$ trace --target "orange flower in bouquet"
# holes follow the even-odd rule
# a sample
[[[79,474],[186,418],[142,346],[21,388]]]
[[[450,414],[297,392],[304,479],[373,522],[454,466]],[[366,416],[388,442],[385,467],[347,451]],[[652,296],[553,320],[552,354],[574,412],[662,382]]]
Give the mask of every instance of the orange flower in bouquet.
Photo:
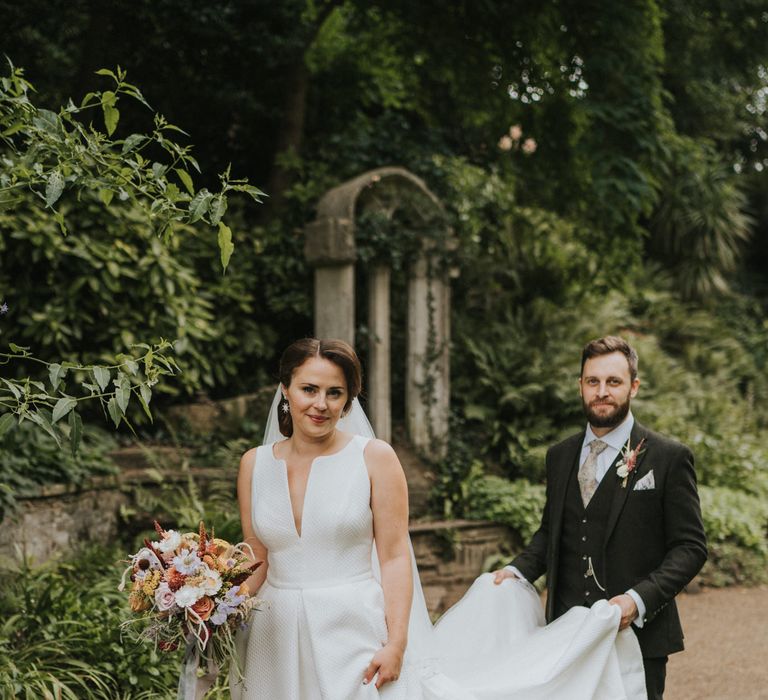
[[[209,619],[214,609],[215,605],[214,600],[207,596],[201,598],[190,608],[201,620],[205,621]]]

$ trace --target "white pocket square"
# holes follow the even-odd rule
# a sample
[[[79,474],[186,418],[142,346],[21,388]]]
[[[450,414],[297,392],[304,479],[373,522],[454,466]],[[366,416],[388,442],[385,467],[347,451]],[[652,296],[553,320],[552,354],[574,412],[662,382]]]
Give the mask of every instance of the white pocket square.
[[[634,484],[633,490],[650,490],[655,489],[655,482],[653,470],[651,470]]]

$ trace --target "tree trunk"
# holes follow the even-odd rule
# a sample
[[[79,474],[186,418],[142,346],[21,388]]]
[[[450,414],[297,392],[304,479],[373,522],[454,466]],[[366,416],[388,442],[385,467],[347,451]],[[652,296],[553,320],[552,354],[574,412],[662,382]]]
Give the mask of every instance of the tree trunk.
[[[290,172],[280,162],[281,156],[292,153],[299,155],[301,151],[306,111],[306,102],[309,85],[309,72],[302,52],[298,61],[291,66],[286,77],[286,92],[283,111],[283,118],[277,140],[272,168],[270,174],[266,191],[270,198],[265,201],[269,210],[279,209],[284,199],[284,194],[290,183]]]
[[[325,3],[312,24],[306,27],[306,38],[294,63],[287,69],[285,98],[283,106],[283,119],[279,128],[273,160],[266,191],[270,198],[265,201],[266,206],[260,207],[260,211],[266,214],[271,214],[281,207],[285,193],[291,182],[291,172],[280,163],[281,156],[292,153],[296,155],[301,155],[306,112],[306,104],[310,81],[310,75],[305,61],[306,52],[315,40],[320,29],[330,14],[341,4],[341,0],[330,0]]]

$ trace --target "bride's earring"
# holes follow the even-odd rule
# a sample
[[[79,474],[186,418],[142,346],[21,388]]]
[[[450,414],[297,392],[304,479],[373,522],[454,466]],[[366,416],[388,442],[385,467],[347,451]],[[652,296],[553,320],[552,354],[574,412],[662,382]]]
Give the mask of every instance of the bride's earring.
[[[284,396],[280,406],[281,410],[284,414],[288,414],[290,410],[289,403],[286,397]]]

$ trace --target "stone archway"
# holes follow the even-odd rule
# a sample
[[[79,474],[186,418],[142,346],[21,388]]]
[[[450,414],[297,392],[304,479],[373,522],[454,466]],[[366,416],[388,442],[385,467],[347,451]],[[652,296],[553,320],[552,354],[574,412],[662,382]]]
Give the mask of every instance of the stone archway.
[[[305,257],[314,268],[314,307],[316,336],[341,338],[355,345],[355,266],[357,259],[355,220],[364,212],[374,211],[390,218],[407,207],[423,221],[438,219],[444,223],[439,245],[451,246],[454,234],[447,225],[441,203],[420,178],[401,167],[383,167],[362,174],[328,191],[319,201],[316,220],[305,226]],[[433,263],[441,251],[435,248],[434,238],[420,250],[408,267],[408,308],[405,405],[408,436],[415,447],[424,454],[434,456],[442,453],[448,429],[450,381],[450,288],[447,271]],[[367,272],[368,324],[370,330],[368,380],[369,412],[376,435],[391,441],[391,372],[390,267],[379,263]]]

